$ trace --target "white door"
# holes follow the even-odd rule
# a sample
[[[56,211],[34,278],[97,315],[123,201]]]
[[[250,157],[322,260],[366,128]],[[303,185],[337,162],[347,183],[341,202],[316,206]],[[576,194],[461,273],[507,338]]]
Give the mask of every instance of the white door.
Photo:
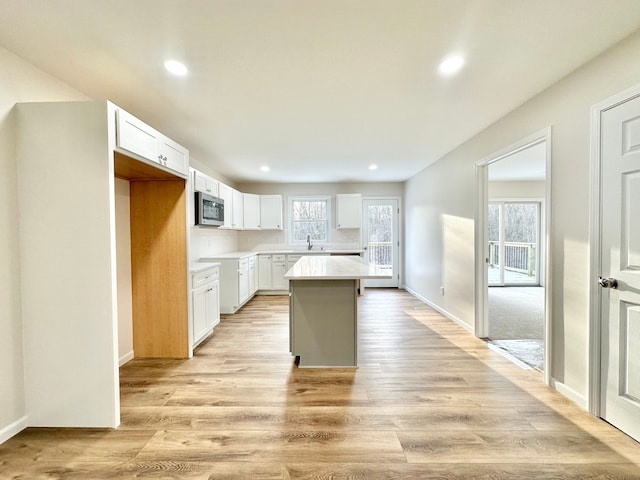
[[[365,255],[369,262],[386,270],[393,276],[390,280],[365,280],[365,287],[399,287],[399,241],[398,226],[399,208],[397,199],[362,199],[362,219],[363,247],[365,251]]]
[[[602,201],[601,218],[601,272],[602,300],[601,323],[601,417],[636,439],[640,441],[640,96],[602,113],[601,134],[602,161],[601,182]]]

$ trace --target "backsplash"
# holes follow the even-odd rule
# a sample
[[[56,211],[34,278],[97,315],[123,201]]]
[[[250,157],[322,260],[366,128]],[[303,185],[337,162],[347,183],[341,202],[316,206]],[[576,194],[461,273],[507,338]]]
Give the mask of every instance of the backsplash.
[[[294,248],[289,245],[288,240],[288,230],[279,230],[277,231],[245,231],[239,232],[238,243],[238,250],[245,251],[288,250]],[[326,249],[361,249],[361,241],[360,230],[352,229],[344,230],[330,229],[330,243],[321,245],[314,246],[315,251],[322,247]]]
[[[200,259],[200,258],[222,253],[240,250],[238,243],[238,231],[207,227],[191,227],[191,234],[189,255],[191,263]]]

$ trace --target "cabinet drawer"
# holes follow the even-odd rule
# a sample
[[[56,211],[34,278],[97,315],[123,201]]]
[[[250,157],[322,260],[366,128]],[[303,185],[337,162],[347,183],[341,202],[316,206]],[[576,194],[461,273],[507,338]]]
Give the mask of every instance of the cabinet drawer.
[[[216,266],[206,270],[193,274],[192,281],[192,288],[197,288],[201,286],[216,280],[219,278],[219,267]]]
[[[256,261],[256,257],[254,256],[252,256],[248,258],[248,263],[249,267],[251,267],[255,266]]]
[[[285,263],[286,261],[286,255],[273,255],[272,258],[272,262],[275,263]]]
[[[248,258],[243,258],[245,259],[240,259],[238,263],[239,269],[240,270],[246,270],[248,267]]]

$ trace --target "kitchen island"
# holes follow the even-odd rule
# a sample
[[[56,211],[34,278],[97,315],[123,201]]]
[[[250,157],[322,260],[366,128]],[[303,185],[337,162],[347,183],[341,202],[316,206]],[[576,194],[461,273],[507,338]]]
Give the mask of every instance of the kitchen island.
[[[357,300],[359,281],[365,279],[385,279],[392,278],[390,272],[371,265],[364,259],[358,256],[304,256],[285,275],[289,282],[290,310],[290,352],[299,359],[298,367],[357,367]]]

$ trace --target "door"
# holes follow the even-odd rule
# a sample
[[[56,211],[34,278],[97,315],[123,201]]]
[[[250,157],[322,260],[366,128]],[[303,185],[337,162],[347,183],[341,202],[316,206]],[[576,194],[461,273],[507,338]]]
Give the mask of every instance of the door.
[[[539,286],[539,258],[540,202],[488,202],[488,286]]]
[[[600,387],[601,409],[600,414],[604,419],[636,439],[640,439],[640,220],[640,96],[601,113],[601,151],[602,159],[601,182],[601,275],[606,280],[600,280],[602,297],[601,320],[601,382]]]
[[[399,230],[398,226],[399,208],[398,199],[374,199],[370,198],[362,200],[362,221],[363,243],[366,257],[370,263],[387,271],[392,275],[392,279],[380,280],[365,280],[365,287],[398,287],[399,283]]]

